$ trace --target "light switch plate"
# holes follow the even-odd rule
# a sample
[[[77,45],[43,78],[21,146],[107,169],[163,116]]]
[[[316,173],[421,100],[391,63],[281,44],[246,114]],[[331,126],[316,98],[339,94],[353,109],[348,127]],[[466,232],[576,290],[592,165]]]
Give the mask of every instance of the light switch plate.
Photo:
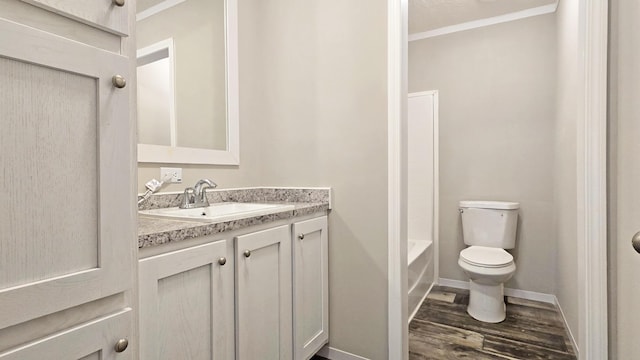
[[[175,168],[161,167],[160,170],[160,175],[161,181],[165,182],[176,183],[182,183],[182,168]]]

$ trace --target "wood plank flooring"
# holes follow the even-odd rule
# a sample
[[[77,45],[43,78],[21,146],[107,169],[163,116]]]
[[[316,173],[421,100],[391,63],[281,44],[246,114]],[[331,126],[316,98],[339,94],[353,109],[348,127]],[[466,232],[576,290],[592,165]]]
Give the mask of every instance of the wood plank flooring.
[[[496,324],[483,323],[470,317],[466,312],[469,296],[467,290],[436,286],[431,292],[416,314],[409,326],[409,360],[474,359],[530,359],[575,360],[576,357],[560,316],[554,305],[511,297],[507,297],[507,318],[503,322]]]

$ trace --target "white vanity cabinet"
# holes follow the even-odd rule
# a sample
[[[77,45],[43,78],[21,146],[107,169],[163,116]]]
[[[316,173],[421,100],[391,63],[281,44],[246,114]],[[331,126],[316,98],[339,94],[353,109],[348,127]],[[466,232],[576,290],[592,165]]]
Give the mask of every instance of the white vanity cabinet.
[[[6,1],[0,2],[0,123],[0,165],[5,175],[0,177],[0,349],[0,359],[78,359],[99,356],[103,359],[135,359],[135,335],[133,328],[133,290],[135,267],[135,211],[133,134],[130,118],[131,87],[123,88],[114,84],[113,77],[119,75],[128,80],[132,64],[119,35],[127,30],[117,25],[92,23],[110,19],[104,14],[113,1],[58,0]],[[130,341],[128,349],[116,354],[115,345],[121,338]],[[119,9],[118,22],[127,25],[129,15],[126,7]],[[92,16],[84,16],[90,3],[101,8]]]
[[[294,360],[308,360],[328,341],[329,328],[328,299],[328,237],[327,216],[317,218],[299,222],[293,224],[293,324]]]
[[[168,244],[167,251],[152,247],[141,253],[144,258],[139,260],[140,359],[166,359],[309,360],[328,340],[328,237],[326,216],[314,217],[309,216],[300,220],[280,221],[272,226],[265,224],[220,234],[186,240],[194,244],[180,243]]]
[[[139,260],[140,345],[140,358],[157,360],[190,359],[226,360],[234,358],[234,288],[233,259],[228,256],[227,239],[213,242]]]
[[[287,360],[292,358],[292,299],[291,276],[291,232],[290,225],[285,225],[236,237],[236,322],[237,332],[236,347],[238,360],[271,359]]]

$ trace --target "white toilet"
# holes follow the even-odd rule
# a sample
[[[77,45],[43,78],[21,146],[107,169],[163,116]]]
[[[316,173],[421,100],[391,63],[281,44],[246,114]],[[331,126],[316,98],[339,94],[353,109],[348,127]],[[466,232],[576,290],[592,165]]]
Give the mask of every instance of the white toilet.
[[[506,316],[506,306],[504,302],[504,283],[512,277],[516,269],[513,256],[503,249],[511,249],[515,247],[517,222],[519,203],[513,202],[489,201],[460,201],[459,205],[462,221],[464,243],[469,246],[460,252],[458,263],[470,279],[470,297],[467,312],[474,318],[480,321],[491,323],[497,323],[503,321]]]

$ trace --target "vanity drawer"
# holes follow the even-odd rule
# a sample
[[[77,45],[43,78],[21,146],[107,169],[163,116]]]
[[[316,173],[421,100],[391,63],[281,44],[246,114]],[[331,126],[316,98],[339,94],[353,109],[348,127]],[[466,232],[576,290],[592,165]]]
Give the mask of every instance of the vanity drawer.
[[[133,341],[131,329],[132,321],[132,308],[126,308],[117,312],[57,333],[41,339],[37,339],[29,343],[14,349],[0,353],[0,360],[33,360],[48,359],[91,360],[95,359],[110,360],[127,360],[135,358],[133,352],[129,347],[129,340]]]
[[[86,24],[117,35],[124,36],[129,36],[128,17],[129,8],[132,3],[130,0],[20,0],[25,2]]]

